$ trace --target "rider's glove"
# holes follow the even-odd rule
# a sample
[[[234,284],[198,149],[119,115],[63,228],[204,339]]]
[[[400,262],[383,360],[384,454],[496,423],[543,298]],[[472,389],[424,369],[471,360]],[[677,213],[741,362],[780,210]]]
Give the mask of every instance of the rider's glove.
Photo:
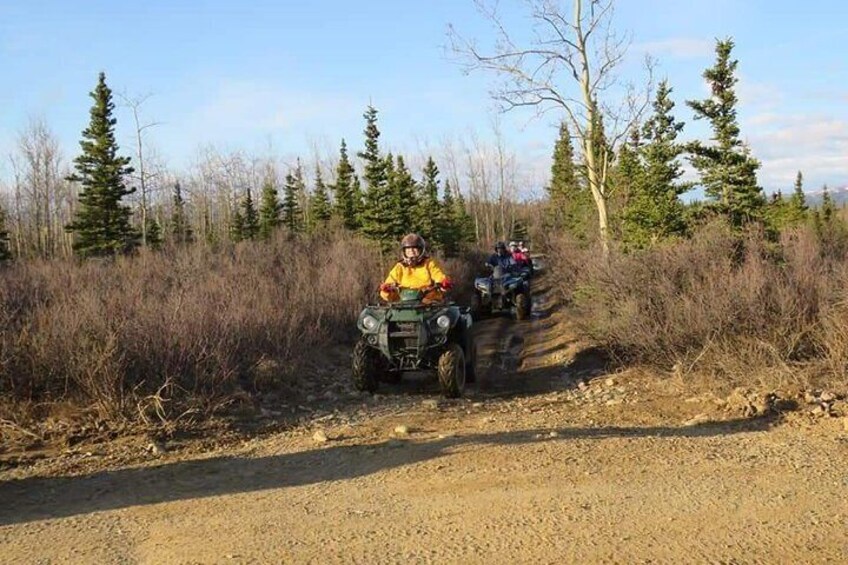
[[[450,290],[455,287],[453,283],[450,279],[446,278],[440,284],[441,289],[446,291]]]
[[[379,288],[380,288],[380,291],[389,293],[395,291],[396,287],[393,283],[382,283]]]

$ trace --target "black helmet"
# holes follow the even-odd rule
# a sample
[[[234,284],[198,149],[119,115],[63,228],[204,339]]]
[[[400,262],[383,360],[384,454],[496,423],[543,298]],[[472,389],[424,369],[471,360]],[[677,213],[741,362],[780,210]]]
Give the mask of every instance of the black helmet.
[[[496,253],[501,254],[503,254],[507,252],[507,247],[504,241],[498,241],[495,246],[494,248]]]
[[[414,266],[421,263],[426,257],[426,242],[419,234],[411,233],[403,237],[401,241],[401,262],[407,266]],[[419,249],[419,254],[415,257],[407,258],[404,250],[408,248],[415,248]]]

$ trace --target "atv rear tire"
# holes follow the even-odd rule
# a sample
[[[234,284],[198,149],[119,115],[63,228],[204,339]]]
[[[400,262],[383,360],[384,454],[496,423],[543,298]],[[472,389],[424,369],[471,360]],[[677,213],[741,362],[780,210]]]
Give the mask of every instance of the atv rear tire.
[[[529,293],[526,290],[516,295],[515,303],[516,307],[516,318],[519,320],[525,320],[530,317],[532,305]]]
[[[440,356],[438,362],[438,377],[443,396],[447,398],[455,398],[460,397],[465,387],[466,375],[466,363],[465,356],[461,347],[455,343],[451,343],[448,347]]]
[[[382,371],[380,355],[378,351],[369,346],[362,338],[355,346],[352,355],[352,374],[354,387],[359,391],[372,393],[377,390],[378,385]]]

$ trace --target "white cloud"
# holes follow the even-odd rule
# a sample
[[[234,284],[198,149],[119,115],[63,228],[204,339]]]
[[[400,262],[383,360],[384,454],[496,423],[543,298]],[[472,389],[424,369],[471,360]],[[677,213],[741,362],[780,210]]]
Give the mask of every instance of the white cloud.
[[[842,185],[848,183],[848,121],[820,115],[797,114],[781,116],[770,113],[756,115],[742,124],[742,131],[754,132],[747,137],[754,155],[763,162],[759,174],[760,184],[768,190],[785,189],[790,188],[798,170],[802,171],[806,179],[805,188],[809,190],[817,188],[823,184]]]
[[[678,59],[686,59],[708,57],[713,55],[715,47],[715,41],[706,39],[694,38],[668,38],[670,39],[633,44],[632,49],[637,52]]]

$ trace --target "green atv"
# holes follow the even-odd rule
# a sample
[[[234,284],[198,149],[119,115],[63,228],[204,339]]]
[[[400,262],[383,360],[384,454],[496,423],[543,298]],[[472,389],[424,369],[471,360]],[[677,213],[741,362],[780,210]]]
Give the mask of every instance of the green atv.
[[[450,302],[427,303],[423,297],[440,286],[436,285],[425,289],[397,288],[400,298],[398,302],[364,307],[358,319],[357,326],[362,334],[353,351],[352,360],[352,372],[355,389],[375,393],[380,382],[400,383],[403,373],[410,371],[435,371],[444,397],[453,398],[462,395],[466,382],[475,382],[476,356],[471,329],[472,321],[469,309]]]

